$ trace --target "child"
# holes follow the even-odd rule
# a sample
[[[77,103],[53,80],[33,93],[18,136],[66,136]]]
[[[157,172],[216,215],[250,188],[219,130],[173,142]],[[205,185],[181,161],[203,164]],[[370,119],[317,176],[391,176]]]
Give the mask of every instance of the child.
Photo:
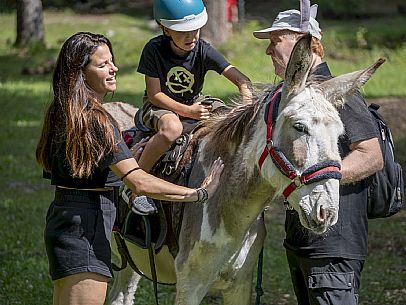
[[[197,120],[203,120],[209,118],[211,112],[217,105],[204,105],[197,98],[201,95],[205,75],[208,70],[213,70],[224,76],[238,87],[244,103],[251,102],[250,80],[234,67],[217,51],[210,44],[199,38],[201,29],[206,23],[208,18],[205,6],[201,0],[154,0],[154,16],[164,34],[155,37],[146,44],[141,55],[138,71],[145,75],[146,89],[146,94],[140,116],[145,126],[157,132],[147,144],[139,161],[140,167],[147,172],[151,170],[155,163],[161,156],[182,133],[183,129],[181,121],[182,118],[191,118]]]

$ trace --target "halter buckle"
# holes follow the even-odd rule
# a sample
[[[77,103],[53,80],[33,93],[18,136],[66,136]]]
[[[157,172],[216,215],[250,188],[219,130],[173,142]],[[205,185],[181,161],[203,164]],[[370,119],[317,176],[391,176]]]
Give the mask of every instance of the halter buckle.
[[[301,177],[300,175],[296,175],[291,181],[293,182],[297,189],[302,187],[304,185],[302,181],[301,182]]]

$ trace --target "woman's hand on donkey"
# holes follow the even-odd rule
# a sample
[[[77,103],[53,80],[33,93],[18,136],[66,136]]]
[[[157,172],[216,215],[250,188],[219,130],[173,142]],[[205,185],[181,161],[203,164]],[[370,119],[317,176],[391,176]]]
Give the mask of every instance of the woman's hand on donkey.
[[[212,197],[216,190],[219,184],[221,173],[222,173],[224,168],[224,164],[223,160],[219,157],[213,163],[211,167],[210,171],[208,175],[203,182],[202,181],[201,187],[206,189],[210,198]]]

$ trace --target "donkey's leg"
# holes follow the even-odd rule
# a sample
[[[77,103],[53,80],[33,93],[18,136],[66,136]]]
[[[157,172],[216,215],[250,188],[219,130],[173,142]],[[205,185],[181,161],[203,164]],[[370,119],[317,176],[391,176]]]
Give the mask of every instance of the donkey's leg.
[[[106,299],[106,305],[133,305],[134,297],[141,276],[135,272],[134,272],[132,268],[128,265],[122,270],[118,272],[114,272],[114,277],[112,282],[110,283],[108,293]],[[117,247],[116,239],[112,237],[112,242],[111,246],[112,252],[112,262],[119,266],[123,263]]]
[[[248,273],[246,274],[244,279],[236,280],[231,288],[226,290],[222,292],[223,300],[223,305],[247,305],[251,304],[252,284],[252,274],[251,274],[253,270],[248,270]]]
[[[236,279],[234,280],[232,285],[226,290],[222,291],[223,301],[223,305],[247,305],[251,304],[252,286],[252,281],[254,269],[253,266],[248,266],[240,270],[240,273]]]
[[[251,304],[252,288],[252,281],[254,272],[257,265],[258,257],[264,242],[266,231],[263,219],[260,215],[250,229],[250,235],[256,234],[255,242],[251,245],[245,244],[241,250],[241,253],[245,253],[245,259],[235,275],[233,283],[229,287],[228,289],[222,291],[224,305],[247,305]]]
[[[193,276],[188,276],[184,277],[179,275],[181,279],[177,281],[176,288],[176,292],[175,305],[199,305],[208,291],[209,285],[205,279],[197,279],[196,274]]]
[[[134,295],[137,289],[139,281],[141,277],[140,275],[133,271],[131,267],[127,265],[125,269],[114,273],[114,279],[108,293],[106,300],[106,305],[133,305],[134,299]]]
[[[180,251],[175,260],[176,272],[177,280],[175,305],[196,305],[200,304],[214,280],[218,275],[218,262],[215,261],[216,256],[211,253],[216,253],[219,255],[218,249],[206,243],[196,242],[192,250],[187,254],[184,252]]]

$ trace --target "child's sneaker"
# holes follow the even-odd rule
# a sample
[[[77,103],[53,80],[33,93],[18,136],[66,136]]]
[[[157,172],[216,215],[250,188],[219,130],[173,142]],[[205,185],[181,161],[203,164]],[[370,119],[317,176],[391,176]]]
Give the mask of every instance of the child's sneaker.
[[[153,199],[149,198],[145,196],[137,196],[132,202],[130,206],[132,211],[137,214],[142,215],[149,215],[154,214],[158,212],[154,202]]]
[[[153,200],[152,199],[145,196],[138,196],[133,200],[130,203],[130,199],[132,192],[128,187],[124,185],[124,186],[120,188],[121,194],[121,196],[134,213],[141,215],[148,215],[157,213],[158,211]]]

